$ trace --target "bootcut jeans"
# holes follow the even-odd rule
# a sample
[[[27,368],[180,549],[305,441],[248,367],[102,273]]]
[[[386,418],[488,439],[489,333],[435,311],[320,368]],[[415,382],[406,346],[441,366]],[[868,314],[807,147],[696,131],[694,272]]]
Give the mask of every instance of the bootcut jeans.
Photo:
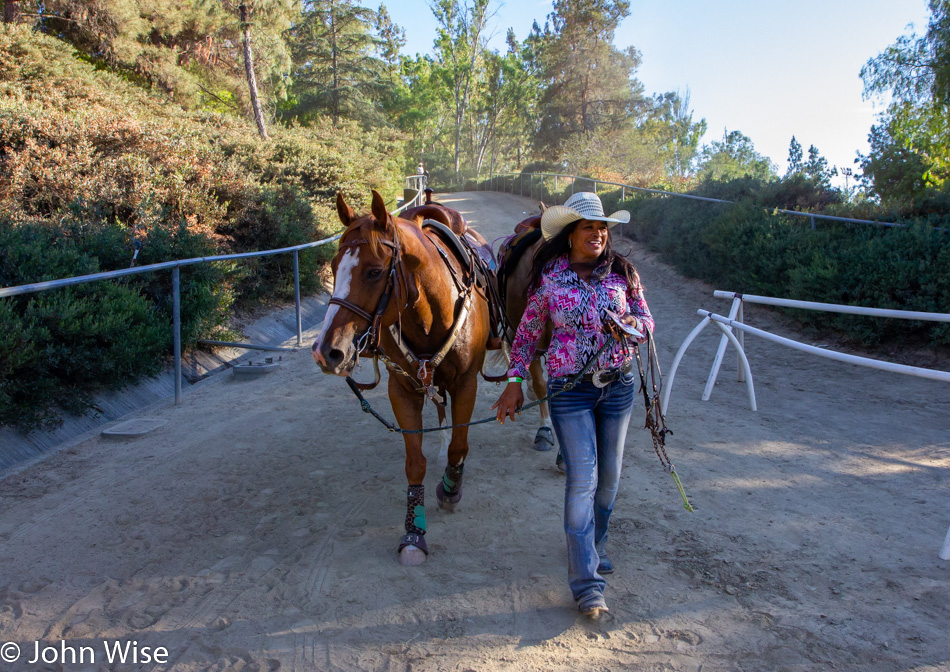
[[[564,524],[567,542],[569,583],[573,596],[579,607],[604,603],[603,594],[606,582],[597,571],[601,556],[605,555],[608,526],[618,488],[626,435],[633,408],[635,390],[634,377],[632,372],[600,389],[588,381],[580,382],[569,391],[563,392],[549,401],[552,420],[564,462],[566,477]],[[551,394],[562,390],[569,377],[549,379],[547,388]]]

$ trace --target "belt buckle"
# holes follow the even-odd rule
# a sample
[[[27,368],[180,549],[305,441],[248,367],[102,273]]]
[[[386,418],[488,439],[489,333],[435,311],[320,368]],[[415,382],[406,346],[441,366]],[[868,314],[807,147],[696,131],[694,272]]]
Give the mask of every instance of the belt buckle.
[[[608,369],[601,369],[593,373],[591,377],[591,381],[594,386],[598,388],[603,388],[613,381],[613,372]]]

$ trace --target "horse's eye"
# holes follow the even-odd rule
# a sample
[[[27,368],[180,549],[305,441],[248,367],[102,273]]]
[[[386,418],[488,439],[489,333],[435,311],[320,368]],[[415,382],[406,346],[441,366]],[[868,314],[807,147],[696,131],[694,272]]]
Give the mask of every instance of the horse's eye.
[[[383,273],[382,269],[375,268],[367,270],[367,277],[370,279],[378,279]]]

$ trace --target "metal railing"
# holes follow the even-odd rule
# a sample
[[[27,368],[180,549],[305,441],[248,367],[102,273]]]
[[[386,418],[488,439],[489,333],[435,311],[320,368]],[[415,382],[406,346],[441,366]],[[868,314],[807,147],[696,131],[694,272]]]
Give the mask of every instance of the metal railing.
[[[700,309],[696,312],[703,318],[682,343],[664,380],[660,407],[667,411],[675,374],[688,347],[709,323],[715,323],[722,335],[702,396],[702,401],[708,401],[716,382],[727,346],[731,343],[738,353],[738,382],[745,382],[751,410],[757,410],[750,366],[744,351],[743,333],[749,333],[779,344],[820,357],[859,365],[876,369],[950,383],[950,371],[911,366],[828,350],[776,335],[764,330],[751,327],[744,322],[743,304],[748,303],[781,307],[894,319],[950,323],[950,314],[874,308],[769,297],[718,290],[713,292],[716,298],[733,299],[728,317]]]
[[[317,241],[284,248],[253,252],[192,258],[165,262],[132,268],[116,270],[10,287],[0,288],[0,298],[22,295],[82,284],[147,273],[171,270],[172,276],[173,311],[174,386],[175,404],[180,404],[182,391],[181,376],[181,325],[180,302],[180,271],[181,267],[207,263],[276,255],[289,253],[293,254],[297,346],[302,346],[302,320],[300,294],[299,251],[314,248],[337,241],[342,234],[337,235]],[[391,213],[396,214],[409,207],[423,202],[424,175],[412,175],[405,178],[407,189],[415,191],[415,195]],[[239,348],[244,344],[234,344]]]
[[[574,181],[593,182],[593,191],[597,194],[598,186],[603,185],[617,187],[621,190],[621,201],[626,200],[626,191],[628,191],[717,203],[736,204],[734,201],[641,187],[587,177],[563,174],[547,173],[502,173],[489,176],[487,183],[490,191],[499,191],[495,186],[498,179],[511,178],[519,178],[519,194],[524,196],[525,176],[530,177],[528,196],[534,196],[535,176],[541,177],[541,192],[538,198],[544,198],[544,178],[554,178],[554,189],[551,193],[556,197],[560,192],[558,179],[570,180],[572,195],[574,191]],[[810,218],[812,230],[817,219],[849,223],[854,223],[896,228],[906,228],[906,224],[842,217],[777,208],[773,209],[766,208],[767,212]],[[510,192],[505,188],[500,189],[503,193],[514,193],[514,183]],[[479,183],[476,179],[476,191]]]

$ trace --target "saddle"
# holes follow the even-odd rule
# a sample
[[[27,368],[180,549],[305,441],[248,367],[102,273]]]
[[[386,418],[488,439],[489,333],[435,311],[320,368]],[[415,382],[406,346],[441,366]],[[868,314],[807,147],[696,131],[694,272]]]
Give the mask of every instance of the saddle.
[[[489,308],[491,331],[489,349],[498,349],[500,345],[499,333],[504,333],[504,312],[502,302],[497,293],[496,278],[496,262],[489,246],[474,238],[465,225],[462,235],[457,235],[453,229],[436,220],[427,219],[422,222],[423,232],[433,232],[453,253],[463,268],[467,270],[475,285],[486,298]]]

